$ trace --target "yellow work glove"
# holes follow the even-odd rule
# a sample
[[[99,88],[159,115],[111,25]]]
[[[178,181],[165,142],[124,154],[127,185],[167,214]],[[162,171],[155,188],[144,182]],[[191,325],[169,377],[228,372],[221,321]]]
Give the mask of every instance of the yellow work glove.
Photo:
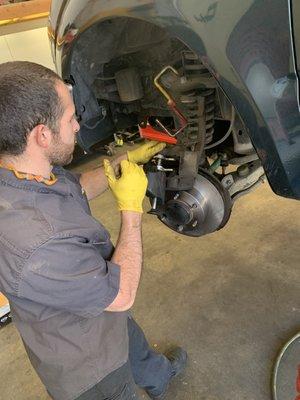
[[[152,141],[147,141],[146,143],[140,146],[134,150],[130,151],[127,152],[128,161],[133,162],[139,164],[144,164],[148,162],[154,155],[161,151],[165,148],[166,144],[162,142]]]
[[[109,161],[105,158],[104,163],[105,176],[107,177],[109,186],[113,193],[117,201],[118,207],[120,211],[128,211],[143,212],[142,205],[143,199],[144,199],[147,187],[147,178],[142,168],[134,163],[124,160],[120,164],[121,174],[120,178],[116,178],[114,170]]]

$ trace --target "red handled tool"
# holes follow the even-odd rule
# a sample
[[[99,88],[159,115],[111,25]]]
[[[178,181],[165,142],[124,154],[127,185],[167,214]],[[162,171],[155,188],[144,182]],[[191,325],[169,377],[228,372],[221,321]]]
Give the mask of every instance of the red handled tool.
[[[175,144],[177,143],[177,139],[153,128],[148,122],[145,128],[144,128],[139,125],[139,132],[141,137],[147,139],[156,141],[161,142],[163,142],[171,144]]]

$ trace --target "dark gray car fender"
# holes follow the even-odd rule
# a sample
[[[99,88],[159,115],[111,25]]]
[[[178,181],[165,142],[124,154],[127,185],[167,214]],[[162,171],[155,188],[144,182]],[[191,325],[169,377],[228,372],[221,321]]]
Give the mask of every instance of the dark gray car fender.
[[[54,55],[58,71],[63,77],[68,77],[70,63],[72,58],[72,47],[82,32],[95,23],[109,18],[128,17],[143,19],[164,28],[172,35],[177,37],[199,55],[202,61],[216,78],[223,90],[238,112],[245,125],[262,162],[272,188],[278,195],[300,199],[300,120],[298,90],[299,86],[295,63],[291,25],[291,3],[287,0],[229,0],[225,1],[207,0],[148,1],[86,0],[79,2],[71,2],[54,0],[52,6],[50,31],[53,38]],[[57,4],[62,4],[61,9]]]

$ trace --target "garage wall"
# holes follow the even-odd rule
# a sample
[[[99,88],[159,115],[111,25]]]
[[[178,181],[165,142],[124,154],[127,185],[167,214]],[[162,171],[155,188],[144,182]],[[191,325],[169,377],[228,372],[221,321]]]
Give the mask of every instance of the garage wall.
[[[51,69],[55,70],[54,64],[52,60],[47,33],[47,27],[36,29],[0,36],[0,63],[11,61],[21,60],[35,62],[43,65]]]

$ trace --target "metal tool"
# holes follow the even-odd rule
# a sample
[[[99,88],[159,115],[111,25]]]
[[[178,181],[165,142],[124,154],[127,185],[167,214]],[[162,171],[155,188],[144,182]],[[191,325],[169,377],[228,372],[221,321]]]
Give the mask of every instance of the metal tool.
[[[176,131],[172,131],[165,127],[159,119],[155,119],[158,124],[169,136],[174,137],[176,136],[187,127],[187,120],[185,117],[178,108],[175,101],[162,85],[160,82],[160,79],[164,73],[168,71],[168,70],[172,71],[175,75],[179,76],[179,73],[171,66],[167,66],[161,70],[154,80],[154,83],[157,88],[163,95],[167,100],[167,104],[170,109],[175,115],[177,118],[179,123],[179,127]]]
[[[139,132],[141,137],[145,139],[168,143],[171,144],[176,144],[178,140],[174,137],[169,136],[169,135],[155,129],[147,122],[144,127],[141,123],[139,126]]]

